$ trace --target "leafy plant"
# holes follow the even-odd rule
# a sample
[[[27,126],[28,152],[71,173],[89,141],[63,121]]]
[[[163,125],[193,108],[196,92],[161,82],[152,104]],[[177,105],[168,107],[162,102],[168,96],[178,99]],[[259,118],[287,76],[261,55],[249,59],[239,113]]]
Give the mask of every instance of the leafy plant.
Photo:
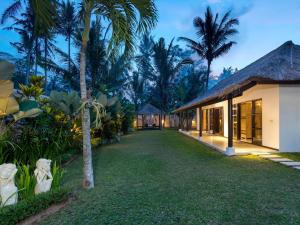
[[[16,186],[18,187],[19,195],[19,199],[21,200],[31,198],[29,197],[34,196],[34,189],[36,184],[36,180],[32,173],[31,169],[29,165],[22,164],[18,164],[20,165],[17,165],[18,171],[16,179]]]
[[[52,176],[53,178],[52,185],[51,189],[54,190],[60,189],[61,187],[61,183],[63,176],[64,172],[63,169],[62,169],[58,166],[56,162],[54,162],[52,168]]]
[[[28,199],[22,200],[16,205],[0,208],[0,225],[14,225],[32,215],[34,215],[38,213],[47,208],[53,204],[62,202],[68,199],[68,198],[70,194],[69,190],[65,189],[61,189],[59,190],[55,190],[45,193],[40,194],[36,196],[32,196]]]
[[[43,86],[44,84],[44,77],[38,76],[31,76],[29,82],[29,84],[27,85],[20,84],[19,87],[21,90],[25,98],[30,99],[30,98],[39,99],[39,98],[44,92]]]
[[[78,112],[79,109],[81,105],[81,100],[77,92],[73,91],[72,91],[69,93],[64,92],[52,91],[50,94],[50,105],[57,110],[62,112],[66,115],[71,117],[75,117],[75,116]]]

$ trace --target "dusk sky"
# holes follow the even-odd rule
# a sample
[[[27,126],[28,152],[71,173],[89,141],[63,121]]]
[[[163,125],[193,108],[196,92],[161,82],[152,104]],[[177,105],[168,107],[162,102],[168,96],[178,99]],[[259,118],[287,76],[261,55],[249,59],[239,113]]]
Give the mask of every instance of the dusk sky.
[[[231,8],[232,15],[239,18],[240,24],[238,28],[239,34],[234,38],[237,43],[227,54],[213,62],[212,69],[214,74],[219,74],[223,68],[231,66],[240,69],[272,50],[288,40],[292,40],[295,44],[300,44],[300,0],[157,0],[156,2],[159,12],[159,22],[152,34],[157,38],[164,37],[169,41],[174,37],[184,36],[196,39],[194,26],[193,25],[193,18],[196,16],[203,16],[206,6],[210,5],[214,12],[223,13]],[[17,36],[14,32],[0,30],[0,51],[8,52],[14,54],[15,52],[8,42],[17,40]],[[0,5],[1,10],[7,7],[13,0],[1,0]],[[185,43],[180,43],[183,47]],[[61,48],[66,48],[62,45]]]

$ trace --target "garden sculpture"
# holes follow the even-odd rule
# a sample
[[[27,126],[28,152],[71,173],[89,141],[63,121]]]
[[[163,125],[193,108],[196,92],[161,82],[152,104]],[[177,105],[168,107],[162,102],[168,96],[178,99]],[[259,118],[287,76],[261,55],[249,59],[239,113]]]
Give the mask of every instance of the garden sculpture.
[[[35,194],[39,194],[44,192],[48,192],[51,188],[52,183],[53,179],[51,172],[51,160],[45,159],[39,159],[36,164],[36,168],[37,167],[34,172],[37,182],[36,186],[35,187]]]
[[[17,167],[13,164],[3,164],[1,165],[0,166],[0,190],[1,202],[1,206],[5,206],[12,205],[16,204],[18,200],[18,190],[15,184],[14,178],[17,172]]]

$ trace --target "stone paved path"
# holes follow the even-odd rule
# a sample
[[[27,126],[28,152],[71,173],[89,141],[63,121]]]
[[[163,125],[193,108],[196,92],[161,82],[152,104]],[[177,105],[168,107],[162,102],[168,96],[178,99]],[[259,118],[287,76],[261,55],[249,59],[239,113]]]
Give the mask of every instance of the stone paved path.
[[[281,156],[274,154],[267,153],[264,153],[260,154],[253,154],[262,158],[276,162],[289,167],[291,168],[300,170],[300,162],[294,161],[290,159],[281,157]]]

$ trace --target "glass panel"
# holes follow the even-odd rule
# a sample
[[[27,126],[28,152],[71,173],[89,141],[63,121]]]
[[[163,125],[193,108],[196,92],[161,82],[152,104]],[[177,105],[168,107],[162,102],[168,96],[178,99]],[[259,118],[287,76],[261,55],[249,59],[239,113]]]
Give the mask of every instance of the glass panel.
[[[241,122],[240,126],[241,140],[248,142],[252,142],[252,102],[241,103]]]
[[[262,145],[262,100],[258,100],[254,102],[254,129],[253,127],[254,132],[253,139],[253,143],[260,145]]]
[[[207,122],[208,122],[207,119],[207,110],[205,110],[207,109],[203,110],[202,117],[202,122],[203,126],[202,130],[205,131],[209,130],[207,128],[207,126],[208,125]]]
[[[237,104],[234,104],[233,107],[233,138],[235,139],[239,138],[237,137],[238,129],[238,120],[237,115],[238,117],[237,113],[238,115],[238,108]]]

